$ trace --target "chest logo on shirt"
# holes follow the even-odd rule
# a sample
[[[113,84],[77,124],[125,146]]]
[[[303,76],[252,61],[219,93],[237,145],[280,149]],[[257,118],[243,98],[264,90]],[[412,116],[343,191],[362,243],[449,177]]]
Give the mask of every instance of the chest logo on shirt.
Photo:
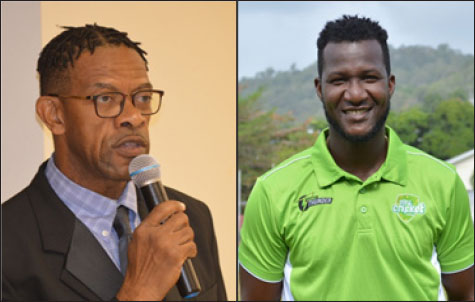
[[[319,197],[315,194],[308,194],[300,197],[298,201],[298,205],[300,210],[302,211],[306,211],[309,207],[316,205],[323,204],[331,204],[333,199],[328,197],[324,198]]]
[[[412,194],[401,194],[397,196],[396,203],[392,206],[392,210],[403,222],[407,223],[411,221],[416,215],[421,215],[425,214],[426,208],[425,203],[420,201],[419,196]]]

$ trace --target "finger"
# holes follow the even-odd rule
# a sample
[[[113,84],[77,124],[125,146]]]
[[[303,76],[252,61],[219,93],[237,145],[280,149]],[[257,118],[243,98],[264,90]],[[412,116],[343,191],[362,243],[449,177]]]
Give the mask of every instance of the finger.
[[[194,241],[190,241],[180,246],[183,250],[184,251],[185,259],[188,258],[192,258],[196,257],[197,253],[197,247]]]
[[[147,217],[143,221],[142,223],[155,226],[160,224],[161,222],[165,220],[173,214],[175,213],[182,212],[186,209],[185,204],[178,201],[170,200],[161,203],[154,207]]]
[[[198,250],[194,241],[189,241],[185,243],[181,245],[180,245],[178,254],[179,252],[183,257],[183,259],[192,258],[196,257],[197,253],[198,255]]]
[[[185,228],[184,228],[179,231],[175,232],[173,235],[178,245],[184,245],[191,241],[193,241],[194,237],[194,231],[189,227]]]
[[[169,231],[174,232],[178,231],[184,228],[189,227],[189,219],[187,215],[183,212],[177,212],[179,213],[175,213],[171,216],[163,223]]]

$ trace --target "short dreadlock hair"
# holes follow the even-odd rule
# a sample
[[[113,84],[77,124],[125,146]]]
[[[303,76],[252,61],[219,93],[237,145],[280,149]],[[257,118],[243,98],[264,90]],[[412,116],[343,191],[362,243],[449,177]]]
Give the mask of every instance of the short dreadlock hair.
[[[139,47],[140,43],[132,41],[128,38],[126,32],[121,32],[113,28],[99,26],[95,22],[93,25],[87,24],[81,27],[61,26],[65,30],[50,41],[43,49],[38,60],[37,69],[40,76],[40,94],[45,95],[52,93],[59,93],[54,89],[61,89],[69,84],[68,66],[74,67],[74,63],[80,56],[86,48],[92,55],[98,46],[113,45],[118,46],[122,45],[136,50],[144,61],[148,71],[148,63],[145,57],[147,53]]]
[[[377,40],[381,46],[382,50],[384,62],[388,76],[391,72],[389,51],[387,44],[388,35],[385,29],[380,26],[378,22],[364,17],[343,15],[342,18],[332,21],[327,22],[324,28],[321,32],[317,41],[318,57],[318,72],[320,79],[322,74],[324,60],[323,59],[323,53],[324,49],[328,43],[333,42],[337,43],[342,42],[351,42],[367,40]]]

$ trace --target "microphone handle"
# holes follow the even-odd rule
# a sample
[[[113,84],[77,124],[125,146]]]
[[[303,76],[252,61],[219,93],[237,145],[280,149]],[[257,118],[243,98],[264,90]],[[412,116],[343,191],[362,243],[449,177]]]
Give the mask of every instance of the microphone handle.
[[[180,277],[177,283],[177,287],[180,293],[183,298],[191,298],[196,296],[201,292],[201,287],[197,276],[192,263],[191,259],[186,259],[183,265],[181,270]],[[145,185],[140,188],[140,190],[144,198],[147,207],[150,212],[155,206],[163,201],[169,200],[164,188],[159,179],[153,182]]]

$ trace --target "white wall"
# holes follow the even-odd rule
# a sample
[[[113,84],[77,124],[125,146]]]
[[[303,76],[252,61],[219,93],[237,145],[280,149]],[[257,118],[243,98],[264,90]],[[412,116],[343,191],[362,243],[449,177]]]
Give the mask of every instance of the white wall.
[[[470,181],[472,174],[473,176],[474,170],[474,157],[473,155],[455,164],[457,172],[461,178],[467,190],[473,190],[473,187]]]
[[[1,5],[1,149],[1,199],[2,203],[28,185],[43,160],[43,144],[44,140],[42,128],[35,117],[35,103],[39,93],[39,85],[36,76],[36,63],[41,47],[40,2],[34,1],[8,2],[2,0]]]

